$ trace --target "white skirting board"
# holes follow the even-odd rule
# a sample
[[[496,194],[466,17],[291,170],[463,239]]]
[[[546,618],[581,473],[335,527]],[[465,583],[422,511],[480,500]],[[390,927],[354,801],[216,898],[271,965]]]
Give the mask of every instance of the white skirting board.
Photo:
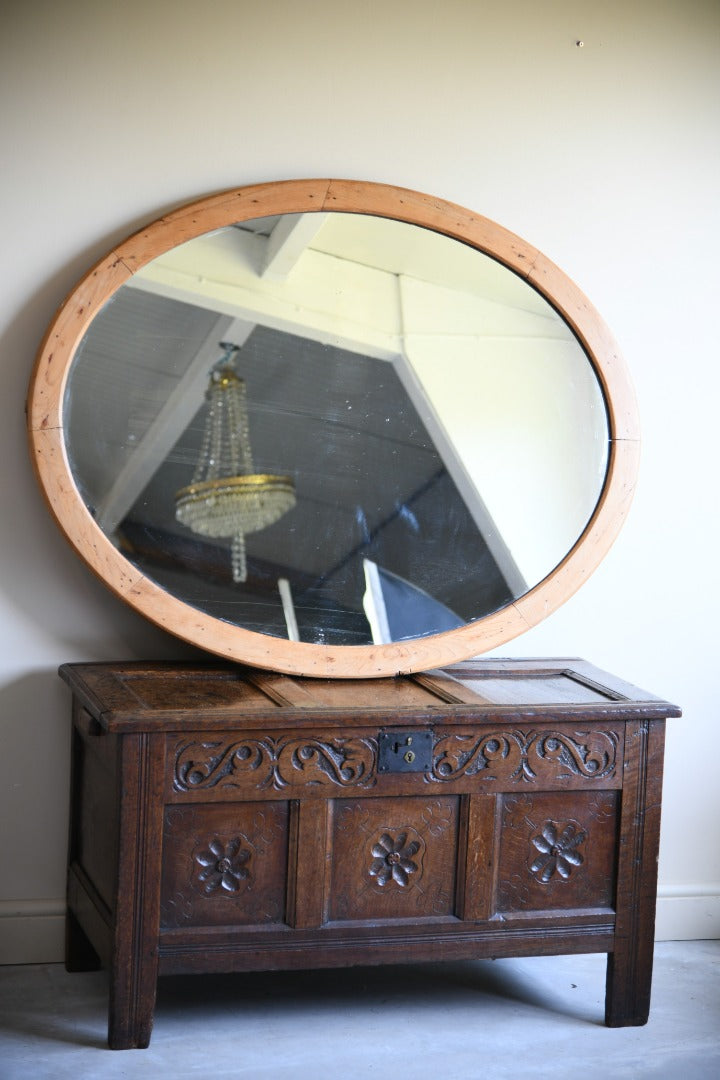
[[[64,958],[64,923],[65,901],[61,900],[32,900],[0,901],[0,964],[25,964],[62,962]],[[720,882],[716,885],[676,886],[661,886],[658,895],[656,930],[656,941],[720,939]]]
[[[25,964],[63,962],[64,958],[64,930],[66,905],[64,899],[56,900],[26,900],[0,901],[0,964]]]
[[[720,938],[720,882],[707,885],[662,885],[658,890],[655,939],[659,941],[686,940],[703,940]]]

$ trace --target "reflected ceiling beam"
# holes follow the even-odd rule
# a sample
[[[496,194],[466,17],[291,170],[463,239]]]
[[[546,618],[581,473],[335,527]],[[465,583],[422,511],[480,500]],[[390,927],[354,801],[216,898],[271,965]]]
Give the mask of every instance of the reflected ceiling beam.
[[[230,340],[242,347],[257,324],[221,315],[216,322],[151,424],[130,455],[125,465],[97,510],[97,523],[110,536],[124,518],[195,415],[205,396],[210,370],[219,357],[219,341]]]
[[[392,361],[402,352],[403,323],[398,304],[398,274],[313,248],[310,232],[317,231],[322,214],[310,213],[280,220],[268,238],[236,227],[195,238],[169,251],[147,264],[129,279],[127,286],[318,342],[377,359]],[[422,302],[415,309],[423,317],[414,330],[451,337],[461,334],[482,339],[497,337],[505,339],[569,337],[569,331],[559,320],[429,282],[416,281],[414,287],[422,292]],[[445,310],[449,302],[452,318],[437,326],[437,314]],[[290,272],[302,254],[302,272]]]
[[[285,215],[280,217],[267,240],[264,261],[260,276],[268,280],[285,281],[298,262],[300,258],[315,238],[329,215],[325,213],[307,213],[296,215]]]
[[[194,239],[153,260],[129,279],[128,287],[256,323],[269,328],[378,359],[391,361],[400,350],[396,282],[394,274],[304,247],[302,274],[289,273],[286,279],[277,278],[274,271],[264,276],[274,232],[270,239],[235,228]],[[323,217],[313,213],[304,215],[297,236],[278,234],[276,256],[269,259],[273,267],[289,266],[291,249],[297,254],[297,239],[302,235],[304,245],[309,243],[304,220]]]
[[[424,386],[412,361],[412,349],[413,335],[410,331],[413,321],[410,317],[407,291],[412,282],[402,274],[397,278],[404,348],[393,364],[403,386],[424,424],[443,462],[454,482],[508,586],[514,596],[521,596],[528,590],[526,580],[479,490],[476,480],[472,478],[459,452],[455,440],[441,418],[435,403]]]

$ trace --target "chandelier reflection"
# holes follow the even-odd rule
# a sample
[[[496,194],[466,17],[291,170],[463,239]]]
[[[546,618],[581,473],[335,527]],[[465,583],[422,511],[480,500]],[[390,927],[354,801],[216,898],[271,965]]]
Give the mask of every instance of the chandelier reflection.
[[[245,382],[237,374],[234,365],[239,346],[222,341],[223,355],[212,369],[207,393],[208,411],[198,462],[190,485],[178,491],[175,498],[177,520],[199,535],[214,538],[232,538],[231,559],[233,581],[240,583],[247,579],[245,536],[273,524],[296,505],[293,480],[287,476],[255,473],[251,455]]]

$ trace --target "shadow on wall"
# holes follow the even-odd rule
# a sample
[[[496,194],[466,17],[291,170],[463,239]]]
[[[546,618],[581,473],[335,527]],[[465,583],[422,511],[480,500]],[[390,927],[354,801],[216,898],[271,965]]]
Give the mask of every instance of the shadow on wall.
[[[145,658],[191,658],[202,655],[141,619],[93,578],[63,539],[43,501],[33,473],[26,434],[24,410],[28,386],[39,344],[56,307],[91,265],[119,239],[154,216],[151,211],[141,222],[132,222],[77,255],[39,287],[0,336],[0,355],[2,359],[3,393],[0,397],[0,481],[4,510],[0,518],[0,623],[6,625],[4,651],[8,667],[22,667],[23,653],[33,663],[23,644],[23,623],[30,623],[28,638],[37,658],[36,642],[50,644],[52,653],[59,653],[64,660],[125,658],[141,655]],[[10,604],[22,617],[14,626],[9,612],[2,618],[2,607]]]
[[[55,899],[64,896],[69,790],[70,730],[70,695],[53,669],[30,672],[0,689],[0,742],[6,779],[3,794],[3,827],[0,831],[0,865],[6,868],[1,899]]]

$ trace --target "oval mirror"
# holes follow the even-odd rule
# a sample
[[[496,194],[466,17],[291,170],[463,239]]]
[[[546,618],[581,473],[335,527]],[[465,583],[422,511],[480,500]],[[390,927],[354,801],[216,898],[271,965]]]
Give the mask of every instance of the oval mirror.
[[[144,615],[180,637],[219,655],[288,673],[340,677],[371,677],[425,669],[491,649],[529,628],[567,599],[602,557],[620,527],[632,494],[639,447],[634,399],[622,362],[604,324],[577,288],[539,252],[487,219],[421,194],[376,184],[323,180],[274,183],[227,192],[184,207],[125,241],[85,277],[55,318],[42,345],[29,396],[30,436],[40,481],[57,520],[80,554],[110,587]]]

